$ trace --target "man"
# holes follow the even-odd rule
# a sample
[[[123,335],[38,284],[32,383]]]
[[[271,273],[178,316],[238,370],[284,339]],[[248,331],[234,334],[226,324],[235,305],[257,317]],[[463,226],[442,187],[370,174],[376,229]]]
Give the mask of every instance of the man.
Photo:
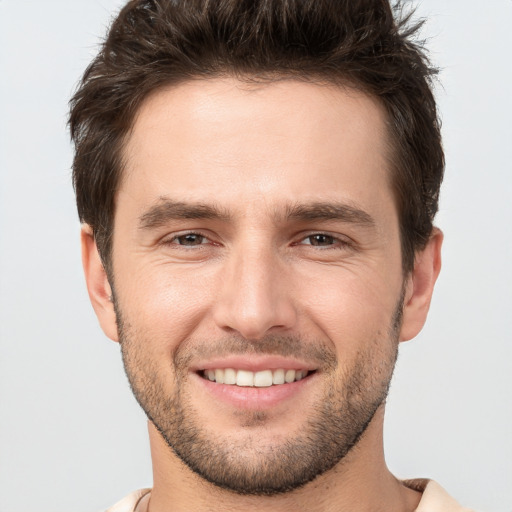
[[[106,336],[120,343],[124,364],[133,392],[148,417],[154,476],[154,489],[134,492],[111,511],[338,510],[363,511],[464,510],[435,483],[422,480],[398,481],[385,466],[382,437],[384,406],[400,342],[413,338],[423,328],[440,265],[442,234],[433,224],[444,166],[436,108],[429,84],[433,71],[405,22],[395,21],[387,0],[355,1],[229,0],[207,1],[135,0],[128,3],[113,24],[102,50],[87,70],[72,103],[70,126],[75,145],[74,180],[82,229],[83,262],[91,300]]]

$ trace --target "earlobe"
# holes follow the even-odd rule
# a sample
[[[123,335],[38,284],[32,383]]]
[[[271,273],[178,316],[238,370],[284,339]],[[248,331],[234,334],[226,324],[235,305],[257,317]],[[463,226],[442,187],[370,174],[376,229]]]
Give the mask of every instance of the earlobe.
[[[430,238],[425,248],[416,254],[414,268],[407,280],[404,299],[403,318],[400,334],[400,341],[407,341],[413,338],[420,332],[424,325],[427,317],[435,284],[441,268],[441,249],[443,238],[443,233],[438,228],[434,228]]]
[[[118,341],[118,336],[115,311],[112,299],[112,292],[109,281],[98,251],[92,229],[88,224],[83,224],[81,231],[81,238],[82,260],[89,297],[102,329],[107,336],[114,341]]]

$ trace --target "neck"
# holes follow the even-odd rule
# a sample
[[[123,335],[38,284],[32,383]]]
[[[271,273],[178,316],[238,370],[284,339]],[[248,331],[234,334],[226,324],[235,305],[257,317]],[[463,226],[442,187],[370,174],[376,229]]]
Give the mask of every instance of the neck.
[[[149,422],[149,428],[154,478],[154,485],[151,495],[148,512],[180,512],[242,510],[251,512],[272,510],[276,512],[301,511],[316,512],[344,511],[357,512],[368,512],[378,510],[384,512],[411,512],[416,509],[420,499],[420,494],[405,487],[390,472],[385,463],[382,438],[384,410],[382,406],[377,412],[359,442],[344,459],[333,468],[298,490],[274,496],[245,496],[221,489],[207,482],[189,469],[170,449],[153,425]]]

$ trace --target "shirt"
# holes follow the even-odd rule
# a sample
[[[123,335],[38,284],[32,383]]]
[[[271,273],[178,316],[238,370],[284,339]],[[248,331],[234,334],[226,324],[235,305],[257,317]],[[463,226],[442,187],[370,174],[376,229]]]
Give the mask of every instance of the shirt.
[[[471,509],[462,507],[438,484],[432,480],[422,479],[415,479],[402,482],[408,487],[417,491],[422,492],[422,498],[415,512],[476,512]],[[104,512],[147,512],[151,489],[143,489],[134,492],[129,495],[112,507]]]

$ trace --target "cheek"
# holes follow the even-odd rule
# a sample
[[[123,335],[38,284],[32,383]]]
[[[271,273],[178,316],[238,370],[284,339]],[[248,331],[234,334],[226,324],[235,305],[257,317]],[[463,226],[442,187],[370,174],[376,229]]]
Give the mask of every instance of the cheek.
[[[178,269],[174,266],[163,264],[152,265],[147,264],[132,267],[132,271],[124,274],[124,279],[120,280],[120,286],[116,291],[123,314],[133,327],[142,332],[162,340],[162,344],[178,345],[185,337],[192,335],[199,325],[212,300],[212,292],[215,288],[215,277],[211,271],[196,272],[189,269]]]
[[[368,269],[364,272],[349,271],[345,269],[339,270],[323,282],[329,286],[310,288],[309,293],[305,292],[305,313],[335,346],[338,353],[352,350],[357,351],[366,343],[373,343],[375,340],[388,337],[391,329],[396,308],[400,298],[401,286],[401,279],[397,277],[391,280],[388,276]]]

